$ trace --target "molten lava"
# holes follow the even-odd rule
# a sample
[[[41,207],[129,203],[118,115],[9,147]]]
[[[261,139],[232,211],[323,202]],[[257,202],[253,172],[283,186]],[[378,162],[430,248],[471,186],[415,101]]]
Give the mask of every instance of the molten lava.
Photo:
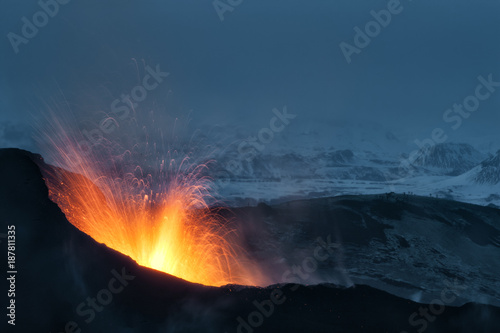
[[[48,187],[51,200],[57,203],[72,224],[99,242],[129,256],[141,265],[165,272],[192,282],[215,286],[230,284],[260,285],[258,273],[247,261],[243,252],[236,244],[236,236],[233,230],[227,227],[224,220],[207,207],[206,198],[210,184],[210,180],[200,175],[205,165],[186,167],[186,158],[176,167],[173,160],[161,161],[146,174],[138,165],[129,173],[116,160],[110,163],[111,155],[94,152],[84,156],[72,139],[59,133],[50,135],[53,151],[51,158],[72,172],[56,167],[46,167],[42,170]]]

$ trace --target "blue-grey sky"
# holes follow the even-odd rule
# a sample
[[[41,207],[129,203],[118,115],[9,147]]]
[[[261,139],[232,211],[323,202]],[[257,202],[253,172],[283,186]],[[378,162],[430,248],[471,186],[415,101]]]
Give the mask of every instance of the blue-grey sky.
[[[372,120],[424,138],[436,127],[443,127],[455,138],[478,135],[498,135],[500,90],[491,94],[456,132],[443,119],[444,111],[474,92],[480,75],[500,81],[500,45],[498,41],[500,2],[496,0],[469,1],[463,0],[401,0],[398,14],[392,14],[391,21],[348,64],[338,44],[345,42],[354,45],[355,26],[362,28],[374,19],[370,12],[386,9],[391,1],[313,0],[245,0],[225,13],[222,22],[211,1],[73,0],[59,7],[58,12],[25,44],[20,44],[17,54],[7,36],[11,32],[22,36],[23,16],[30,21],[41,8],[37,1],[3,0],[0,16],[0,51],[0,146],[27,146],[30,120],[48,107],[61,106],[64,98],[82,127],[100,120],[114,99],[131,90],[145,74],[144,64],[171,73],[157,89],[151,92],[141,106],[172,117],[191,117],[193,124],[203,125],[232,124],[253,127],[268,121],[271,108],[285,105],[304,120],[358,119]]]

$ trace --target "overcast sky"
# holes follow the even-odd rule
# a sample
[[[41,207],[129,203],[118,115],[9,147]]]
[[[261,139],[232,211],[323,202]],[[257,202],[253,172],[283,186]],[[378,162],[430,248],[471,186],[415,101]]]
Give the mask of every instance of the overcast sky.
[[[110,112],[110,104],[123,93],[129,93],[147,73],[146,66],[171,73],[157,88],[150,92],[138,110],[150,108],[169,117],[189,117],[195,125],[237,124],[244,126],[257,126],[268,120],[272,108],[286,105],[291,112],[303,115],[301,119],[355,119],[371,120],[425,137],[436,127],[444,127],[451,136],[497,135],[500,122],[500,89],[481,103],[479,107],[455,132],[442,118],[446,110],[475,92],[479,74],[500,82],[500,44],[498,38],[500,30],[500,2],[496,0],[469,1],[463,0],[402,0],[389,24],[373,37],[368,45],[352,55],[349,64],[339,46],[343,41],[354,46],[355,26],[363,30],[366,24],[374,19],[370,12],[386,9],[391,1],[315,0],[245,0],[222,14],[223,22],[211,1],[191,0],[140,1],[136,0],[73,0],[61,6],[35,36],[18,45],[17,54],[7,35],[12,32],[22,37],[23,16],[33,23],[33,15],[42,9],[36,1],[3,0],[0,15],[1,40],[0,79],[0,146],[28,146],[31,120],[49,106],[60,105],[63,100],[79,120],[79,128],[100,120],[103,114]]]

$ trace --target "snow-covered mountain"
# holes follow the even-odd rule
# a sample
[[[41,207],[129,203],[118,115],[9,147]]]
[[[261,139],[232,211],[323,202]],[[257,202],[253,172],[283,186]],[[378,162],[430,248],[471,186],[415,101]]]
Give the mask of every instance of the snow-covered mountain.
[[[437,144],[426,150],[421,150],[419,157],[415,160],[414,164],[425,168],[438,169],[446,174],[454,176],[459,175],[473,168],[486,158],[486,155],[480,152],[470,145],[463,143],[440,143],[442,144]]]
[[[478,171],[474,178],[475,182],[482,184],[492,184],[492,185],[500,183],[500,149],[495,155],[483,161],[478,168]]]
[[[224,127],[216,132],[218,150],[212,158],[217,162],[212,172],[222,199],[237,202],[261,201],[274,202],[294,198],[305,198],[347,194],[371,194],[391,192],[410,192],[427,196],[431,195],[483,205],[500,205],[500,197],[493,196],[498,188],[490,186],[500,182],[500,156],[489,156],[490,151],[477,148],[492,147],[495,143],[477,145],[477,140],[472,143],[451,141],[435,145],[427,150],[416,150],[413,136],[389,129],[379,124],[364,122],[355,123],[338,121],[334,123],[311,122],[305,123],[293,123],[282,132],[276,134],[271,142],[256,149],[247,141],[249,137],[258,138],[257,134],[241,133],[236,128]],[[411,154],[416,151],[418,157],[410,162],[410,173],[402,169],[402,161],[408,161]],[[229,144],[223,145],[223,136]]]

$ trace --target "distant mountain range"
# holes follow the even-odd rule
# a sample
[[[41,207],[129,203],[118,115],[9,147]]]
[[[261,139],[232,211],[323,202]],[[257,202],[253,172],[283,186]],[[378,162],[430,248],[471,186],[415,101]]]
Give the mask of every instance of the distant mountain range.
[[[370,123],[338,123],[299,124],[276,135],[272,142],[261,146],[260,151],[247,144],[241,144],[257,133],[233,133],[233,128],[221,128],[217,133],[219,150],[212,157],[216,162],[211,171],[211,175],[217,182],[222,199],[239,201],[253,200],[270,202],[293,198],[303,198],[344,194],[371,194],[389,192],[411,192],[422,195],[434,195],[467,202],[485,205],[492,204],[500,206],[500,198],[495,198],[500,180],[500,155],[475,148],[494,147],[496,143],[485,143],[447,142],[434,145],[428,149],[416,150],[417,146],[411,139],[403,139],[381,125]],[[408,170],[402,170],[403,161],[408,161],[411,150],[414,156]],[[238,139],[225,146],[220,139],[225,136]],[[207,136],[204,140],[211,141]]]

